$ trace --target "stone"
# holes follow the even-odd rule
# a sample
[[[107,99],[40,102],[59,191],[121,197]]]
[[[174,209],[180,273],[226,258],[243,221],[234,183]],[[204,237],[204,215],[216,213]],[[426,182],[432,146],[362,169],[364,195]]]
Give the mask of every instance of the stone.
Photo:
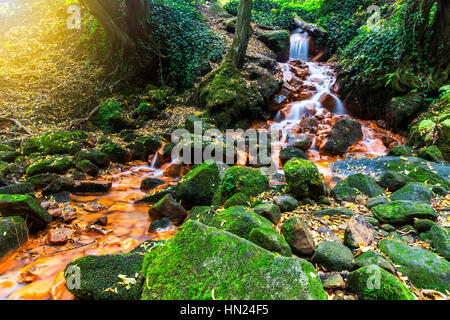
[[[282,226],[281,231],[284,237],[291,247],[293,252],[298,255],[303,256],[310,256],[314,254],[315,248],[315,244],[313,239],[309,231],[309,227],[303,220],[298,217],[292,217],[285,221]]]
[[[196,221],[188,221],[174,237],[163,245],[154,247],[147,251],[142,268],[142,275],[146,278],[142,296],[142,300],[205,299],[233,300],[262,299],[277,300],[300,299],[327,300],[317,273],[309,262],[300,259],[276,255],[246,240],[227,232],[206,226]]]
[[[295,210],[298,205],[298,201],[294,198],[290,196],[286,195],[282,195],[274,198],[274,204],[278,206],[279,207],[281,212],[287,212]]]
[[[340,187],[336,187],[332,190],[332,194],[335,199],[339,201],[354,202],[356,201],[358,195],[361,195],[360,191],[354,188],[342,186]]]
[[[389,202],[389,200],[383,195],[381,195],[376,197],[368,199],[367,203],[367,207],[370,209],[378,205],[384,204]]]
[[[333,290],[345,288],[345,282],[341,275],[340,274],[336,274],[326,278],[323,282],[323,285],[324,289],[329,289]]]
[[[404,157],[414,156],[414,149],[409,146],[405,146],[395,146],[389,151],[388,156],[406,156]]]
[[[295,197],[298,200],[309,198],[317,200],[322,196],[325,195],[325,191],[323,179],[316,165],[311,161],[295,158],[288,161],[284,166],[285,175],[289,190]]]
[[[163,218],[159,220],[152,221],[149,227],[148,232],[155,232],[159,229],[163,229],[169,227],[171,223],[170,219],[166,217]]]
[[[65,245],[73,234],[73,230],[69,228],[66,228],[62,227],[64,228],[52,229],[50,230],[47,235],[47,240],[50,245],[58,246],[61,245]]]
[[[40,145],[39,152],[46,155],[53,154],[69,154],[74,155],[81,150],[82,146],[86,142],[87,134],[82,131],[75,131],[71,132],[67,131],[50,131],[41,136]]]
[[[349,209],[344,207],[334,207],[336,208],[331,208],[319,210],[314,211],[314,215],[319,217],[330,216],[353,216],[353,212]]]
[[[108,217],[105,215],[102,216],[92,222],[93,225],[96,224],[100,226],[106,226],[108,223]]]
[[[2,187],[0,187],[0,194],[27,194],[34,195],[34,189],[32,184],[28,182],[24,182],[26,183],[19,183],[6,186]]]
[[[433,194],[432,190],[432,186],[428,185],[424,183],[410,183],[405,186],[391,194],[390,199],[394,201],[399,200],[407,200],[425,203],[426,204],[430,204]]]
[[[74,185],[71,190],[74,193],[108,193],[112,186],[112,182],[98,181],[75,181]]]
[[[42,190],[42,194],[45,196],[53,194],[56,194],[65,191],[69,191],[73,188],[74,184],[74,183],[73,179],[64,177],[59,177],[53,181],[49,184]]]
[[[403,243],[387,239],[380,241],[379,246],[380,251],[389,257],[397,267],[397,269],[413,283],[415,287],[420,288],[440,291],[443,293],[450,290],[450,262],[425,249],[413,248]]]
[[[55,173],[42,173],[44,174],[39,174],[28,177],[27,181],[33,185],[34,189],[39,189],[44,187],[59,178],[59,175]]]
[[[109,165],[109,161],[108,156],[107,154],[98,150],[91,150],[87,151],[81,151],[77,153],[75,157],[75,161],[80,162],[78,161],[88,160],[97,166],[101,168],[105,168]]]
[[[75,167],[82,172],[87,174],[93,177],[96,177],[98,174],[100,169],[95,164],[88,160],[81,160],[75,164]]]
[[[266,218],[276,225],[279,221],[281,217],[281,213],[280,209],[277,205],[269,203],[265,204],[261,204],[253,208],[253,211],[258,214]]]
[[[289,257],[293,255],[290,247],[286,241],[279,235],[277,231],[272,228],[263,228],[257,227],[259,228],[253,228],[250,233],[248,239],[255,244],[272,252],[278,253],[280,255]]]
[[[370,250],[363,253],[355,258],[353,266],[355,270],[370,265],[376,265],[380,267],[393,274],[395,274],[395,269],[392,263],[388,258],[381,254],[375,251]]]
[[[405,200],[399,200],[375,206],[371,209],[373,214],[376,219],[382,223],[386,223],[394,225],[399,225],[412,224],[415,218],[426,219],[430,219],[435,220],[437,216],[435,211],[432,206],[418,202],[411,201]]]
[[[0,161],[2,161],[10,163],[14,162],[17,157],[21,156],[21,153],[16,151],[7,151],[3,152],[0,152]]]
[[[431,246],[435,251],[436,253],[450,261],[450,239],[449,228],[444,228],[436,224],[436,225],[432,226],[429,232],[430,232],[431,240]]]
[[[20,216],[25,219],[30,230],[35,231],[43,229],[52,221],[52,217],[43,209],[36,199],[28,195],[0,195],[0,211],[3,217],[14,216]]]
[[[291,147],[299,149],[303,151],[307,151],[311,146],[313,141],[311,137],[310,136],[305,134],[303,134],[299,135],[291,136],[288,141],[288,146]]]
[[[172,196],[175,188],[174,186],[170,186],[156,191],[134,202],[137,203],[153,203],[157,202],[163,198],[165,196],[169,194]]]
[[[136,160],[147,161],[150,155],[155,153],[161,148],[162,144],[162,138],[157,136],[148,136],[144,137],[141,137],[132,143],[127,146],[131,151],[132,157]]]
[[[433,145],[433,146],[421,148],[418,152],[418,157],[419,157],[423,159],[435,162],[440,162],[444,161],[444,157],[443,155],[437,146]]]
[[[176,202],[170,194],[168,194],[165,196],[150,208],[148,212],[149,215],[152,220],[159,220],[165,217],[169,218],[175,225],[179,225],[183,223],[187,216],[187,212],[181,205]]]
[[[227,200],[225,202],[223,205],[224,208],[227,208],[235,206],[240,206],[249,207],[251,203],[251,199],[244,193],[240,192],[240,193],[235,194],[232,196]]]
[[[337,184],[335,188],[340,187],[350,187],[354,188],[358,190],[370,198],[378,196],[384,194],[385,190],[378,185],[375,179],[366,175],[360,173],[356,173],[358,174],[349,175],[346,179],[341,181]]]
[[[406,175],[398,172],[392,171],[387,171],[383,173],[378,181],[378,184],[383,187],[389,189],[389,191],[394,192],[400,189],[410,182],[413,182],[413,179],[412,179]]]
[[[376,265],[368,265],[352,272],[349,274],[348,283],[349,287],[357,294],[359,299],[364,300],[415,300],[415,297],[403,283],[393,275]]]
[[[285,148],[280,151],[279,158],[282,164],[283,164],[290,160],[291,159],[295,158],[308,160],[309,158],[307,154],[303,151],[297,148],[293,147],[288,147],[286,148]]]
[[[319,243],[313,256],[312,257],[311,262],[316,265],[324,267],[328,271],[336,271],[351,270],[353,261],[353,255],[350,249],[342,244],[336,242],[330,241],[326,241]]]
[[[420,233],[430,231],[431,228],[436,224],[435,222],[428,219],[421,219],[415,218],[414,221],[414,227],[418,233]]]
[[[143,190],[149,190],[154,189],[161,185],[166,184],[166,181],[160,179],[154,178],[147,178],[143,180],[142,179],[140,189]]]
[[[331,112],[334,110],[337,104],[337,100],[332,95],[328,93],[324,93],[320,98],[319,102],[324,108]]]
[[[347,223],[347,226],[344,233],[344,244],[348,247],[352,249],[356,249],[360,247],[360,243],[364,246],[368,246],[375,240],[374,233],[374,228],[370,223],[366,221],[365,217],[359,214],[357,214],[350,219]]]
[[[121,131],[130,127],[130,123],[124,116],[124,112],[119,102],[112,99],[109,99],[101,104],[93,120],[93,122],[97,128],[107,133],[117,133]]]
[[[25,221],[22,217],[16,216],[9,217],[0,217],[0,258],[10,251],[15,249],[21,246],[27,240],[28,234],[28,228]]]
[[[43,173],[52,173],[63,174],[67,172],[74,164],[72,160],[68,157],[64,156],[54,156],[47,159],[38,160],[29,166],[26,170],[27,176],[31,176]]]
[[[277,57],[277,61],[284,62],[289,59],[290,47],[290,33],[286,30],[274,30],[272,31],[265,31],[258,36],[258,40],[262,41],[265,45],[274,52]]]
[[[108,162],[109,161],[125,164],[132,160],[132,154],[126,149],[110,141],[105,141],[101,146],[101,152],[102,152],[107,155]]]
[[[345,154],[348,150],[348,148],[363,138],[363,135],[360,123],[356,121],[348,119],[341,119],[333,125],[333,127],[327,137],[327,141],[322,145],[321,151],[326,154],[334,156],[339,155]]]

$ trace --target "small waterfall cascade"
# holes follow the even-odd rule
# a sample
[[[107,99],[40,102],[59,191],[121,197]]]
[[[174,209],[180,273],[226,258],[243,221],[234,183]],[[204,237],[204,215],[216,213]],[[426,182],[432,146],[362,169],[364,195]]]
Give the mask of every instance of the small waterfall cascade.
[[[307,32],[305,32],[301,29],[296,29],[292,34],[290,38],[291,47],[290,52],[290,60],[296,60],[305,61],[305,63],[308,59],[309,45],[309,36]]]

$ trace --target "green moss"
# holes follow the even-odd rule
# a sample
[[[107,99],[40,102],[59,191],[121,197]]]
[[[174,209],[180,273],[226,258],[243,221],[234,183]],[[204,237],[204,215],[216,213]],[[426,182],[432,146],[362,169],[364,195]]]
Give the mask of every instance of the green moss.
[[[41,137],[32,137],[25,140],[22,146],[22,152],[25,156],[29,156],[31,154],[39,152],[40,146]]]
[[[73,168],[74,162],[69,157],[63,156],[54,156],[48,159],[38,160],[29,166],[26,170],[27,176],[31,176],[43,173],[54,173],[63,174],[67,172],[72,166]]]
[[[437,146],[433,145],[433,146],[423,148],[418,151],[418,156],[423,159],[436,162],[442,162],[444,159],[443,155]]]
[[[94,120],[96,127],[107,133],[115,133],[127,128],[129,125],[128,121],[123,117],[123,110],[121,106],[117,101],[113,100],[108,100],[103,102],[98,110]]]
[[[0,152],[0,161],[11,163],[15,161],[16,159],[17,158],[21,156],[21,153],[17,151],[3,151],[5,152]]]
[[[235,194],[228,199],[224,204],[224,208],[227,208],[235,206],[240,206],[249,207],[251,203],[251,201],[249,197],[245,194],[241,192],[236,194]]]
[[[132,112],[132,117],[136,119],[143,120],[155,119],[159,116],[160,112],[157,107],[147,102],[143,102]]]
[[[395,273],[395,269],[392,263],[388,258],[381,254],[375,251],[366,251],[357,257],[354,261],[354,269],[357,269],[371,265],[376,265],[380,267],[393,274]]]
[[[413,224],[414,218],[427,219],[436,219],[437,215],[433,207],[427,204],[405,200],[399,200],[397,201],[390,202],[383,204],[381,204],[372,208],[372,212],[375,218],[382,223],[386,223],[394,225],[398,225]]]
[[[88,160],[100,167],[107,167],[109,163],[108,157],[106,153],[96,150],[91,150],[87,151],[81,151],[76,154],[75,159],[77,161]]]
[[[271,228],[253,228],[249,235],[249,240],[254,243],[261,247],[273,252],[278,253],[281,255],[289,257],[292,256],[292,251],[289,245],[286,241],[275,229]]]
[[[87,134],[81,131],[75,131],[71,132],[67,131],[51,131],[46,133],[41,137],[39,151],[46,155],[51,154],[70,154],[74,155],[81,150],[83,143],[85,143],[87,136]]]
[[[312,258],[311,262],[314,264],[325,267],[327,271],[336,271],[351,270],[352,267],[353,257],[351,250],[342,244],[336,242],[328,241],[324,241],[319,244]]]
[[[426,203],[426,204],[430,204],[433,195],[432,192],[433,187],[424,183],[410,183],[391,194],[390,197],[391,200],[408,200]]]
[[[101,151],[107,155],[108,160],[119,163],[126,163],[130,161],[131,161],[132,157],[131,153],[126,149],[112,142],[106,142],[101,145]]]
[[[375,179],[366,175],[359,173],[348,176],[345,180],[338,182],[335,188],[340,187],[350,187],[354,188],[358,190],[369,197],[375,197],[385,193],[385,190],[378,185]]]
[[[15,249],[19,247],[26,241],[28,234],[28,229],[24,219],[18,216],[11,217],[0,217],[0,258],[4,256],[8,251]]]
[[[156,153],[162,145],[162,138],[158,136],[148,136],[144,137],[141,137],[132,143],[127,146],[131,151],[133,158],[137,160],[147,161],[149,156],[150,155]]]
[[[288,161],[284,166],[285,177],[288,185],[289,190],[298,200],[306,198],[318,199],[324,195],[324,184],[322,176],[318,170],[317,166],[311,161],[295,158]]]

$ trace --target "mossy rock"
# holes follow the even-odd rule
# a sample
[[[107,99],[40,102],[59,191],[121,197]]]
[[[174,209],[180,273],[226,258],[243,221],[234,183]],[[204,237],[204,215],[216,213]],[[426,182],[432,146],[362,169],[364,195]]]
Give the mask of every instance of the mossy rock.
[[[151,190],[156,188],[161,185],[166,184],[166,181],[156,178],[147,178],[141,181],[140,189],[143,190]]]
[[[189,220],[195,220],[201,222],[205,224],[208,224],[211,219],[217,214],[217,211],[218,207],[210,206],[197,206],[192,208],[187,219],[186,218],[185,223]]]
[[[40,142],[40,146],[39,151],[43,154],[47,155],[56,154],[69,154],[74,155],[81,150],[82,146],[86,142],[87,134],[82,131],[51,131],[46,133],[41,137]]]
[[[12,147],[8,145],[4,144],[1,144],[0,142],[0,152],[6,152],[14,151],[16,150]]]
[[[20,183],[4,186],[5,187],[0,187],[0,194],[29,194],[34,196],[34,189],[32,184],[28,182],[22,182],[24,183]]]
[[[308,224],[298,217],[296,216],[290,218],[284,222],[281,228],[281,231],[286,240],[291,247],[294,253],[301,256],[311,256],[314,252],[315,248],[315,244],[313,239],[309,231]]]
[[[139,105],[132,113],[132,117],[135,119],[140,119],[138,120],[144,121],[153,119],[157,119],[161,112],[157,107],[147,102],[143,102],[139,104]]]
[[[139,300],[143,282],[140,273],[144,256],[137,253],[128,254],[112,254],[96,256],[87,256],[74,260],[66,266],[64,273],[66,280],[66,286],[69,290],[77,299],[86,300]],[[77,276],[79,276],[79,287],[77,288]]]
[[[407,200],[425,203],[426,204],[430,204],[433,194],[432,190],[432,186],[428,185],[424,183],[410,183],[405,186],[391,194],[390,199],[394,201],[399,200]]]
[[[337,184],[335,188],[340,187],[350,187],[354,188],[358,190],[369,197],[375,197],[384,194],[385,190],[378,185],[375,179],[369,176],[359,173],[348,176],[345,180],[341,181]]]
[[[82,172],[94,177],[98,175],[100,169],[95,164],[90,161],[86,159],[87,160],[82,160],[77,162],[75,165],[76,168]]]
[[[357,269],[371,265],[376,265],[380,267],[393,274],[395,274],[395,269],[392,263],[388,258],[381,254],[375,251],[366,251],[360,255],[355,258],[354,263],[354,269]]]
[[[106,168],[109,164],[108,155],[105,153],[98,150],[91,150],[87,151],[81,151],[77,153],[75,157],[75,161],[89,160],[90,161],[96,165],[101,168]]]
[[[40,173],[42,174],[37,174],[27,178],[27,181],[32,184],[35,189],[43,188],[52,182],[58,179],[59,175],[55,173]]]
[[[407,175],[412,179],[417,182],[421,182],[426,183],[432,185],[438,185],[443,187],[448,190],[450,190],[450,183],[448,180],[434,172],[426,168],[419,166],[413,166]]]
[[[271,228],[253,228],[249,235],[249,240],[259,246],[273,252],[280,254],[280,255],[289,257],[292,256],[292,251],[289,245],[286,241],[275,229]]]
[[[283,164],[292,159],[295,158],[308,160],[309,158],[307,154],[303,151],[297,148],[292,147],[288,147],[281,150],[279,155],[281,163]]]
[[[386,120],[390,126],[397,128],[406,128],[417,114],[421,111],[426,104],[423,96],[419,93],[408,93],[407,95],[392,98],[390,105],[390,107],[386,109]]]
[[[102,103],[98,110],[94,119],[94,123],[97,128],[107,133],[117,133],[121,131],[130,127],[130,124],[128,120],[124,118],[123,114],[124,114],[123,110],[119,102],[110,99]]]
[[[202,134],[206,132],[206,131],[214,128],[213,124],[209,122],[209,120],[195,116],[191,116],[187,117],[184,124],[184,128],[190,132],[192,134]],[[195,132],[196,124],[198,127],[197,132]]]
[[[414,222],[414,218],[425,219],[430,219],[435,220],[437,216],[435,211],[432,206],[420,202],[416,202],[407,200],[400,200],[396,201],[390,202],[376,206],[371,209],[373,214],[376,219],[382,223],[386,223],[394,225],[400,225],[411,224]]]
[[[421,219],[415,218],[414,221],[414,227],[417,232],[420,233],[429,231],[429,230],[437,223],[428,219]]]
[[[19,247],[27,240],[28,234],[28,228],[23,218],[18,216],[13,216],[11,217],[0,217],[0,258],[4,256],[6,253]]]
[[[423,159],[435,162],[440,162],[444,161],[444,158],[441,152],[438,147],[434,145],[435,146],[425,147],[423,148],[418,151],[418,157],[422,158]]]
[[[450,237],[449,228],[444,228],[436,224],[432,226],[429,232],[431,237],[431,246],[435,251],[436,253],[450,261]]]
[[[31,137],[23,141],[21,148],[22,146],[22,154],[26,156],[28,156],[32,154],[37,153],[40,151],[40,144],[41,138],[39,137]]]
[[[359,299],[364,300],[415,300],[415,297],[403,283],[393,275],[376,265],[371,264],[349,273],[348,284],[353,291],[357,294]]]
[[[251,205],[251,201],[249,197],[245,194],[241,192],[236,194],[235,194],[228,199],[223,205],[224,208],[227,208],[237,206],[249,207]]]
[[[164,245],[155,247],[147,252],[143,265],[141,274],[146,278],[142,296],[142,300],[157,300],[190,299],[201,300],[214,299],[225,300],[235,299],[278,300],[289,299],[302,300],[306,299],[323,300],[327,299],[316,271],[310,263],[302,259],[290,258],[276,255],[246,240],[227,232],[206,226],[196,221],[188,221],[174,237],[166,241]]]
[[[123,164],[128,162],[131,161],[132,157],[131,153],[126,149],[112,142],[106,142],[102,144],[101,149],[102,152],[107,155],[107,159],[110,161],[118,163],[123,163]]]
[[[17,151],[3,151],[5,152],[0,152],[0,161],[6,162],[9,163],[15,162],[16,158],[20,157],[21,155],[21,153]]]
[[[358,195],[362,195],[360,191],[354,188],[342,186],[338,186],[340,187],[336,187],[332,190],[332,194],[335,199],[339,201],[354,202],[355,202]]]
[[[327,137],[327,139],[321,150],[322,151],[329,155],[335,156],[338,155],[342,155],[346,153],[350,147],[363,138],[362,128],[360,123],[354,120],[344,118],[336,122]]]
[[[264,217],[269,220],[276,225],[279,221],[281,218],[281,212],[280,208],[276,205],[271,203],[265,203],[267,204],[262,204],[258,205],[253,208],[253,211],[263,217]]]
[[[323,266],[327,271],[336,271],[351,270],[353,261],[353,255],[350,249],[343,245],[343,244],[331,241],[325,241],[318,244],[317,248],[311,260],[312,263],[319,266]]]
[[[281,195],[274,198],[274,204],[278,206],[279,207],[281,212],[287,212],[295,210],[298,205],[298,200],[288,195]]]
[[[353,216],[353,212],[349,209],[344,207],[334,207],[336,208],[331,208],[318,210],[314,211],[314,215],[319,217],[330,216],[346,216],[350,217]]]
[[[175,188],[174,186],[169,186],[169,187],[155,191],[144,197],[136,201],[135,203],[155,203],[159,201],[167,195],[169,194],[173,196]]]
[[[272,30],[268,31],[265,31],[257,37],[261,41],[276,54],[278,60],[282,62],[288,60],[289,56],[290,46],[290,35],[289,31],[285,30]]]
[[[294,195],[296,199],[300,200],[305,198],[318,199],[325,194],[323,178],[315,164],[311,161],[295,158],[288,161],[284,166],[285,177],[288,185],[289,191]]]
[[[233,195],[241,192],[249,197],[254,197],[269,189],[269,178],[261,172],[261,170],[248,167],[233,166],[227,170],[220,183],[219,188],[215,194],[212,201],[213,205],[222,205]]]
[[[378,184],[383,187],[389,189],[389,191],[394,192],[405,186],[407,184],[414,181],[413,180],[413,179],[404,174],[398,172],[392,171],[385,171],[387,172],[383,173],[378,181]]]
[[[425,249],[413,248],[403,243],[388,239],[380,241],[379,245],[379,249],[392,260],[395,265],[398,265],[397,269],[413,283],[415,287],[419,288],[435,290],[445,293],[446,291],[450,291],[450,262]]]
[[[186,174],[178,184],[175,190],[175,198],[182,203],[182,205],[190,208],[194,206],[205,205],[211,205],[212,199],[219,186],[220,180],[220,173],[216,163],[212,160],[207,160],[206,162],[196,167]]]
[[[72,159],[66,156],[52,156],[51,158],[39,160],[30,165],[26,170],[27,176],[31,176],[43,173],[52,173],[63,174],[67,172],[71,168],[75,165]]]
[[[131,151],[134,160],[138,160],[147,161],[150,155],[156,153],[162,145],[162,138],[157,136],[147,136],[145,137],[141,137],[132,143],[127,146]]]
[[[395,146],[389,151],[388,156],[405,156],[403,157],[415,156],[415,151],[412,147],[404,145],[402,146]]]

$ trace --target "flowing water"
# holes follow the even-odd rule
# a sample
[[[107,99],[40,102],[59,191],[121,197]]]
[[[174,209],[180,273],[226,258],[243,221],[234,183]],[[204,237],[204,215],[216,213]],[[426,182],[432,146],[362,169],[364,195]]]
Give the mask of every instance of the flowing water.
[[[173,226],[153,235],[147,232],[150,221],[147,212],[150,205],[133,203],[147,193],[140,190],[140,184],[143,179],[151,177],[165,180],[166,184],[157,189],[176,184],[179,178],[169,177],[166,170],[175,160],[157,169],[158,153],[149,163],[136,163],[131,166],[113,168],[110,174],[100,177],[113,183],[111,191],[105,195],[71,195],[70,203],[65,206],[66,212],[72,211],[76,213],[76,219],[70,223],[75,235],[65,246],[49,246],[46,232],[32,237],[18,249],[9,253],[0,260],[0,299],[74,299],[64,286],[63,271],[67,263],[82,256],[124,252],[130,251],[140,242],[150,239],[162,239],[172,236],[177,230]],[[265,130],[269,129],[282,131],[282,139],[274,148],[279,151],[288,145],[289,138],[305,132],[301,127],[301,120],[313,117],[318,121],[317,131],[311,135],[314,140],[307,154],[317,165],[329,184],[331,175],[327,166],[340,158],[321,155],[319,148],[334,123],[343,117],[348,117],[345,113],[344,106],[334,90],[336,78],[332,64],[308,62],[309,41],[307,33],[297,30],[291,37],[291,58],[288,63],[280,64],[279,68],[286,87],[292,91],[294,97],[290,103],[283,105],[273,120],[255,125],[258,129]],[[367,157],[385,155],[388,150],[380,139],[386,135],[403,144],[402,138],[379,128],[374,122],[358,120],[362,125],[364,137],[359,143],[351,147],[347,156],[362,156]],[[108,216],[108,223],[100,234],[85,227],[103,215]],[[329,95],[328,104],[333,106],[327,108],[320,102],[323,95]],[[57,227],[60,223],[52,221],[50,228]],[[239,160],[239,164],[245,165],[245,157]],[[281,165],[278,171],[282,173]]]

